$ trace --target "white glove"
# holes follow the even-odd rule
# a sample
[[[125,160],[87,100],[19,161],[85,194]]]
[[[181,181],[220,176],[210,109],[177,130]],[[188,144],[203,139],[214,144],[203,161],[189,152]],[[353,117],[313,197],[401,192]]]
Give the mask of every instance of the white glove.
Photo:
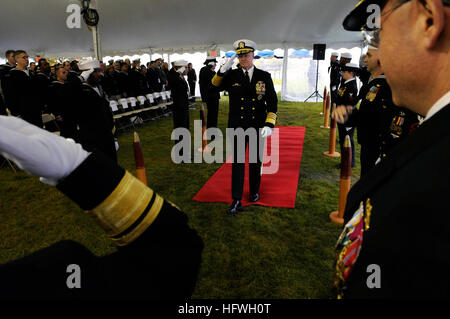
[[[119,149],[119,144],[117,139],[114,139],[115,144],[115,148],[117,152]]]
[[[235,54],[229,59],[230,60],[223,65],[222,65],[220,69],[220,73],[224,74],[227,71],[232,67],[237,56],[237,54]]]
[[[88,69],[90,70],[83,71],[80,76],[85,80],[83,81],[87,81],[87,80],[92,72],[95,70],[93,69]]]
[[[21,169],[33,175],[39,176],[42,182],[54,186],[58,185],[58,181],[66,177],[73,171],[88,157],[89,153],[83,149],[81,145],[76,143],[72,140],[61,137],[30,124],[21,119],[10,116],[0,116],[0,154],[6,158],[13,161]]]
[[[272,132],[272,129],[270,127],[266,126],[264,126],[261,130],[261,137],[264,138],[271,136]]]

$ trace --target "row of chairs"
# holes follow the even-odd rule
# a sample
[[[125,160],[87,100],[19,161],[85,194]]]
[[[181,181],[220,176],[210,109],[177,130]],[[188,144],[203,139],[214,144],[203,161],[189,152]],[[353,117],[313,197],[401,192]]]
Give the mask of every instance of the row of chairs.
[[[171,101],[171,91],[164,91],[162,92],[157,92],[148,94],[143,96],[124,98],[117,100],[110,100],[110,106],[113,113],[116,124],[116,127],[119,132],[124,131],[130,128],[133,129],[138,125],[149,121],[153,121],[159,118],[169,116],[171,113]]]

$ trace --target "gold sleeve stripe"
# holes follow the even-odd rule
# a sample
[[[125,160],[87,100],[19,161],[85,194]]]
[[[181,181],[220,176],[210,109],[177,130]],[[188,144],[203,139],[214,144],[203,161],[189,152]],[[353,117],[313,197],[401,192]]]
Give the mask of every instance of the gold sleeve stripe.
[[[130,231],[127,231],[124,235],[117,238],[111,238],[115,243],[120,246],[124,246],[132,242],[140,236],[154,221],[158,215],[162,208],[164,201],[164,199],[157,194],[155,194],[155,198],[152,204],[148,208],[148,212],[149,213],[145,212],[141,215],[145,215],[141,222],[140,220],[135,227],[132,226]]]
[[[221,84],[223,77],[216,74],[215,75],[212,79],[211,81],[214,86],[219,87]]]
[[[112,193],[99,205],[88,212],[105,231],[108,236],[114,237],[127,231],[141,216],[147,209],[154,195],[153,190],[149,188],[133,176],[127,171],[121,181]],[[124,238],[119,239],[120,244],[125,245],[139,236],[154,220],[158,214],[162,206],[161,201],[164,201],[156,194],[156,198],[148,213],[142,222]]]
[[[266,122],[269,123],[273,124],[274,125],[276,124],[277,116],[275,113],[271,112],[269,112],[267,116]]]

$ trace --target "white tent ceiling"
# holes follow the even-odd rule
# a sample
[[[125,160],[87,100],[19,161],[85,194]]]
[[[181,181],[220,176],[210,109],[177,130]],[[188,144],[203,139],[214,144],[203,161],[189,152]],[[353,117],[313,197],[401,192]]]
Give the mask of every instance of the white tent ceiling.
[[[302,48],[311,48],[313,43],[326,43],[329,48],[354,47],[362,38],[359,33],[345,32],[342,26],[342,20],[355,4],[356,0],[189,0],[121,0],[96,0],[100,17],[99,28],[103,55],[110,55],[174,51],[181,52],[203,51],[215,48],[229,50],[233,42],[240,38],[249,38],[256,42],[260,49],[289,47]],[[0,52],[10,49],[24,49],[33,54],[60,56],[72,56],[93,55],[92,35],[83,22],[81,29],[69,29],[66,25],[66,20],[69,15],[66,11],[68,4],[80,4],[78,0],[2,0],[0,15]]]

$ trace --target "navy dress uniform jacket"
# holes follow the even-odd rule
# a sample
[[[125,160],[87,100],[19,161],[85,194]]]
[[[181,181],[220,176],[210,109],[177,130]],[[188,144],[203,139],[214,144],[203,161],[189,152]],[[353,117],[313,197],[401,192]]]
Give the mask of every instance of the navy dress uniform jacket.
[[[35,84],[34,79],[23,71],[16,69],[12,69],[9,74],[9,76],[6,80],[6,103],[8,108],[13,116],[18,116],[30,123],[42,128],[43,127],[41,106],[38,102],[37,97],[38,93]]]
[[[343,284],[343,297],[356,298],[450,298],[450,218],[448,200],[450,185],[450,128],[448,124],[450,120],[450,105],[448,105],[421,125],[395,148],[390,155],[353,186],[348,196],[344,217],[346,224],[362,203],[364,207],[362,242],[358,256],[347,279]],[[370,273],[367,269],[371,265],[378,265],[380,270],[380,288],[369,288],[366,282]]]
[[[222,79],[218,81],[219,77],[213,77],[212,84],[219,88],[219,91],[226,90],[229,92],[230,105],[228,122],[228,127],[233,128],[241,127],[245,129],[250,127],[257,128],[261,128],[265,126],[274,127],[276,116],[278,100],[270,73],[260,70],[255,67],[251,82],[248,84],[242,69],[235,69],[227,71],[224,75]],[[271,119],[267,119],[270,114]]]

